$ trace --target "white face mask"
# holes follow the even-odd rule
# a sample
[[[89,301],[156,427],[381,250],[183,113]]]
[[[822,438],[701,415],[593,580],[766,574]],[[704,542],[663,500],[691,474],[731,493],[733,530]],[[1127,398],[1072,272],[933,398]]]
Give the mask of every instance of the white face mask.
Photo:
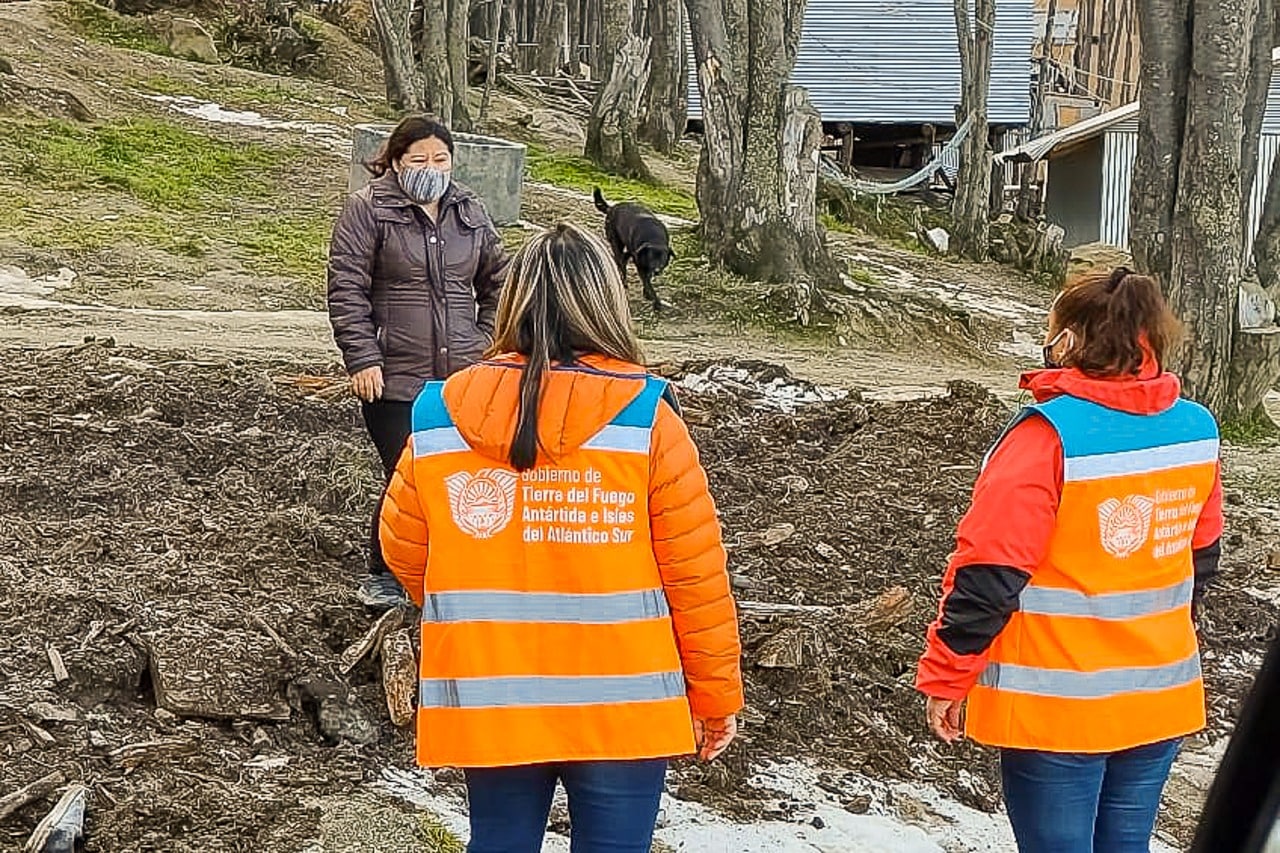
[[[398,174],[399,182],[403,190],[410,199],[420,204],[430,204],[439,200],[445,193],[450,183],[451,173],[430,167],[401,167]]]

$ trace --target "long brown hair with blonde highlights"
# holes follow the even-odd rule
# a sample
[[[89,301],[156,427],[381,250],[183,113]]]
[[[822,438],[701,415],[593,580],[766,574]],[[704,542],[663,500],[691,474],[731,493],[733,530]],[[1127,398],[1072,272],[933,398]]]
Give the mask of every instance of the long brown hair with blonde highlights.
[[[1181,340],[1182,326],[1167,304],[1156,281],[1151,277],[1137,274],[1123,266],[1110,271],[1089,272],[1074,281],[1060,294],[1051,311],[1051,335],[1068,328],[1075,334],[1077,343],[1060,358],[1063,366],[1074,367],[1087,374],[1100,377],[1134,375],[1140,372],[1148,348],[1162,369],[1168,354]]]
[[[534,467],[538,453],[538,413],[545,375],[554,363],[569,364],[586,354],[599,354],[639,365],[644,359],[633,331],[625,286],[610,252],[601,239],[569,223],[560,223],[530,239],[513,257],[498,308],[494,343],[488,354],[517,353],[527,358],[521,379],[515,436],[508,461],[519,471]]]

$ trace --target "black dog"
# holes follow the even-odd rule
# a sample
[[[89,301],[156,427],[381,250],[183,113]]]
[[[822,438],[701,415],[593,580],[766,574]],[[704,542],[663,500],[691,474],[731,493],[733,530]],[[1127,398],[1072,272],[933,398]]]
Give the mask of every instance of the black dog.
[[[634,262],[642,283],[644,297],[653,303],[655,311],[661,311],[662,303],[653,287],[652,280],[667,267],[674,255],[666,227],[646,206],[636,203],[608,204],[598,187],[594,189],[595,207],[606,215],[605,224],[606,235],[625,283],[628,259]]]

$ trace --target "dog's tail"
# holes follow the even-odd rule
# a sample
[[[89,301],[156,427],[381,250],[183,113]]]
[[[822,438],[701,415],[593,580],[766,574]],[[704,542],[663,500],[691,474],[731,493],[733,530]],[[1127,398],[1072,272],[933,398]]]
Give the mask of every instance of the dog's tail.
[[[611,207],[605,199],[599,187],[594,188],[593,197],[595,206],[601,213],[608,214],[611,208]]]

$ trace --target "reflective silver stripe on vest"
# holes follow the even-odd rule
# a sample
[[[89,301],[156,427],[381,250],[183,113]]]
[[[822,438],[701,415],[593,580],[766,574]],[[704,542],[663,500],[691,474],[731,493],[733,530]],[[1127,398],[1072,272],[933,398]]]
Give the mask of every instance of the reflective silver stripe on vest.
[[[456,427],[450,426],[417,431],[412,433],[412,440],[414,456],[418,458],[447,453],[466,451],[471,448],[461,436]]]
[[[651,429],[647,427],[620,426],[611,424],[605,426],[594,436],[582,445],[583,449],[596,450],[604,450],[644,454],[648,454],[650,447]]]
[[[978,680],[980,685],[1002,691],[1068,699],[1097,699],[1132,693],[1158,691],[1183,686],[1197,681],[1201,676],[1201,663],[1198,652],[1182,661],[1164,666],[1109,669],[1089,672],[1041,668],[995,662],[989,663]]]
[[[1137,450],[1072,457],[1064,459],[1064,481],[1081,481],[1153,472],[1200,464],[1216,462],[1219,456],[1219,441],[1215,439],[1200,440]]]
[[[1020,610],[1024,613],[1055,616],[1068,616],[1110,620],[1127,620],[1166,612],[1191,605],[1194,583],[1190,579],[1170,587],[1144,591],[1090,595],[1074,590],[1029,586],[1024,589],[1020,597]]]
[[[433,593],[426,596],[422,611],[422,621],[432,623],[473,622],[522,622],[600,624],[621,623],[661,618],[669,615],[668,603],[662,590],[639,591],[609,594],[577,594],[477,591],[460,591]]]
[[[660,701],[683,697],[686,691],[683,675],[679,671],[627,676],[531,676],[457,679],[421,679],[420,684],[420,708],[465,708],[551,706],[568,706]]]

